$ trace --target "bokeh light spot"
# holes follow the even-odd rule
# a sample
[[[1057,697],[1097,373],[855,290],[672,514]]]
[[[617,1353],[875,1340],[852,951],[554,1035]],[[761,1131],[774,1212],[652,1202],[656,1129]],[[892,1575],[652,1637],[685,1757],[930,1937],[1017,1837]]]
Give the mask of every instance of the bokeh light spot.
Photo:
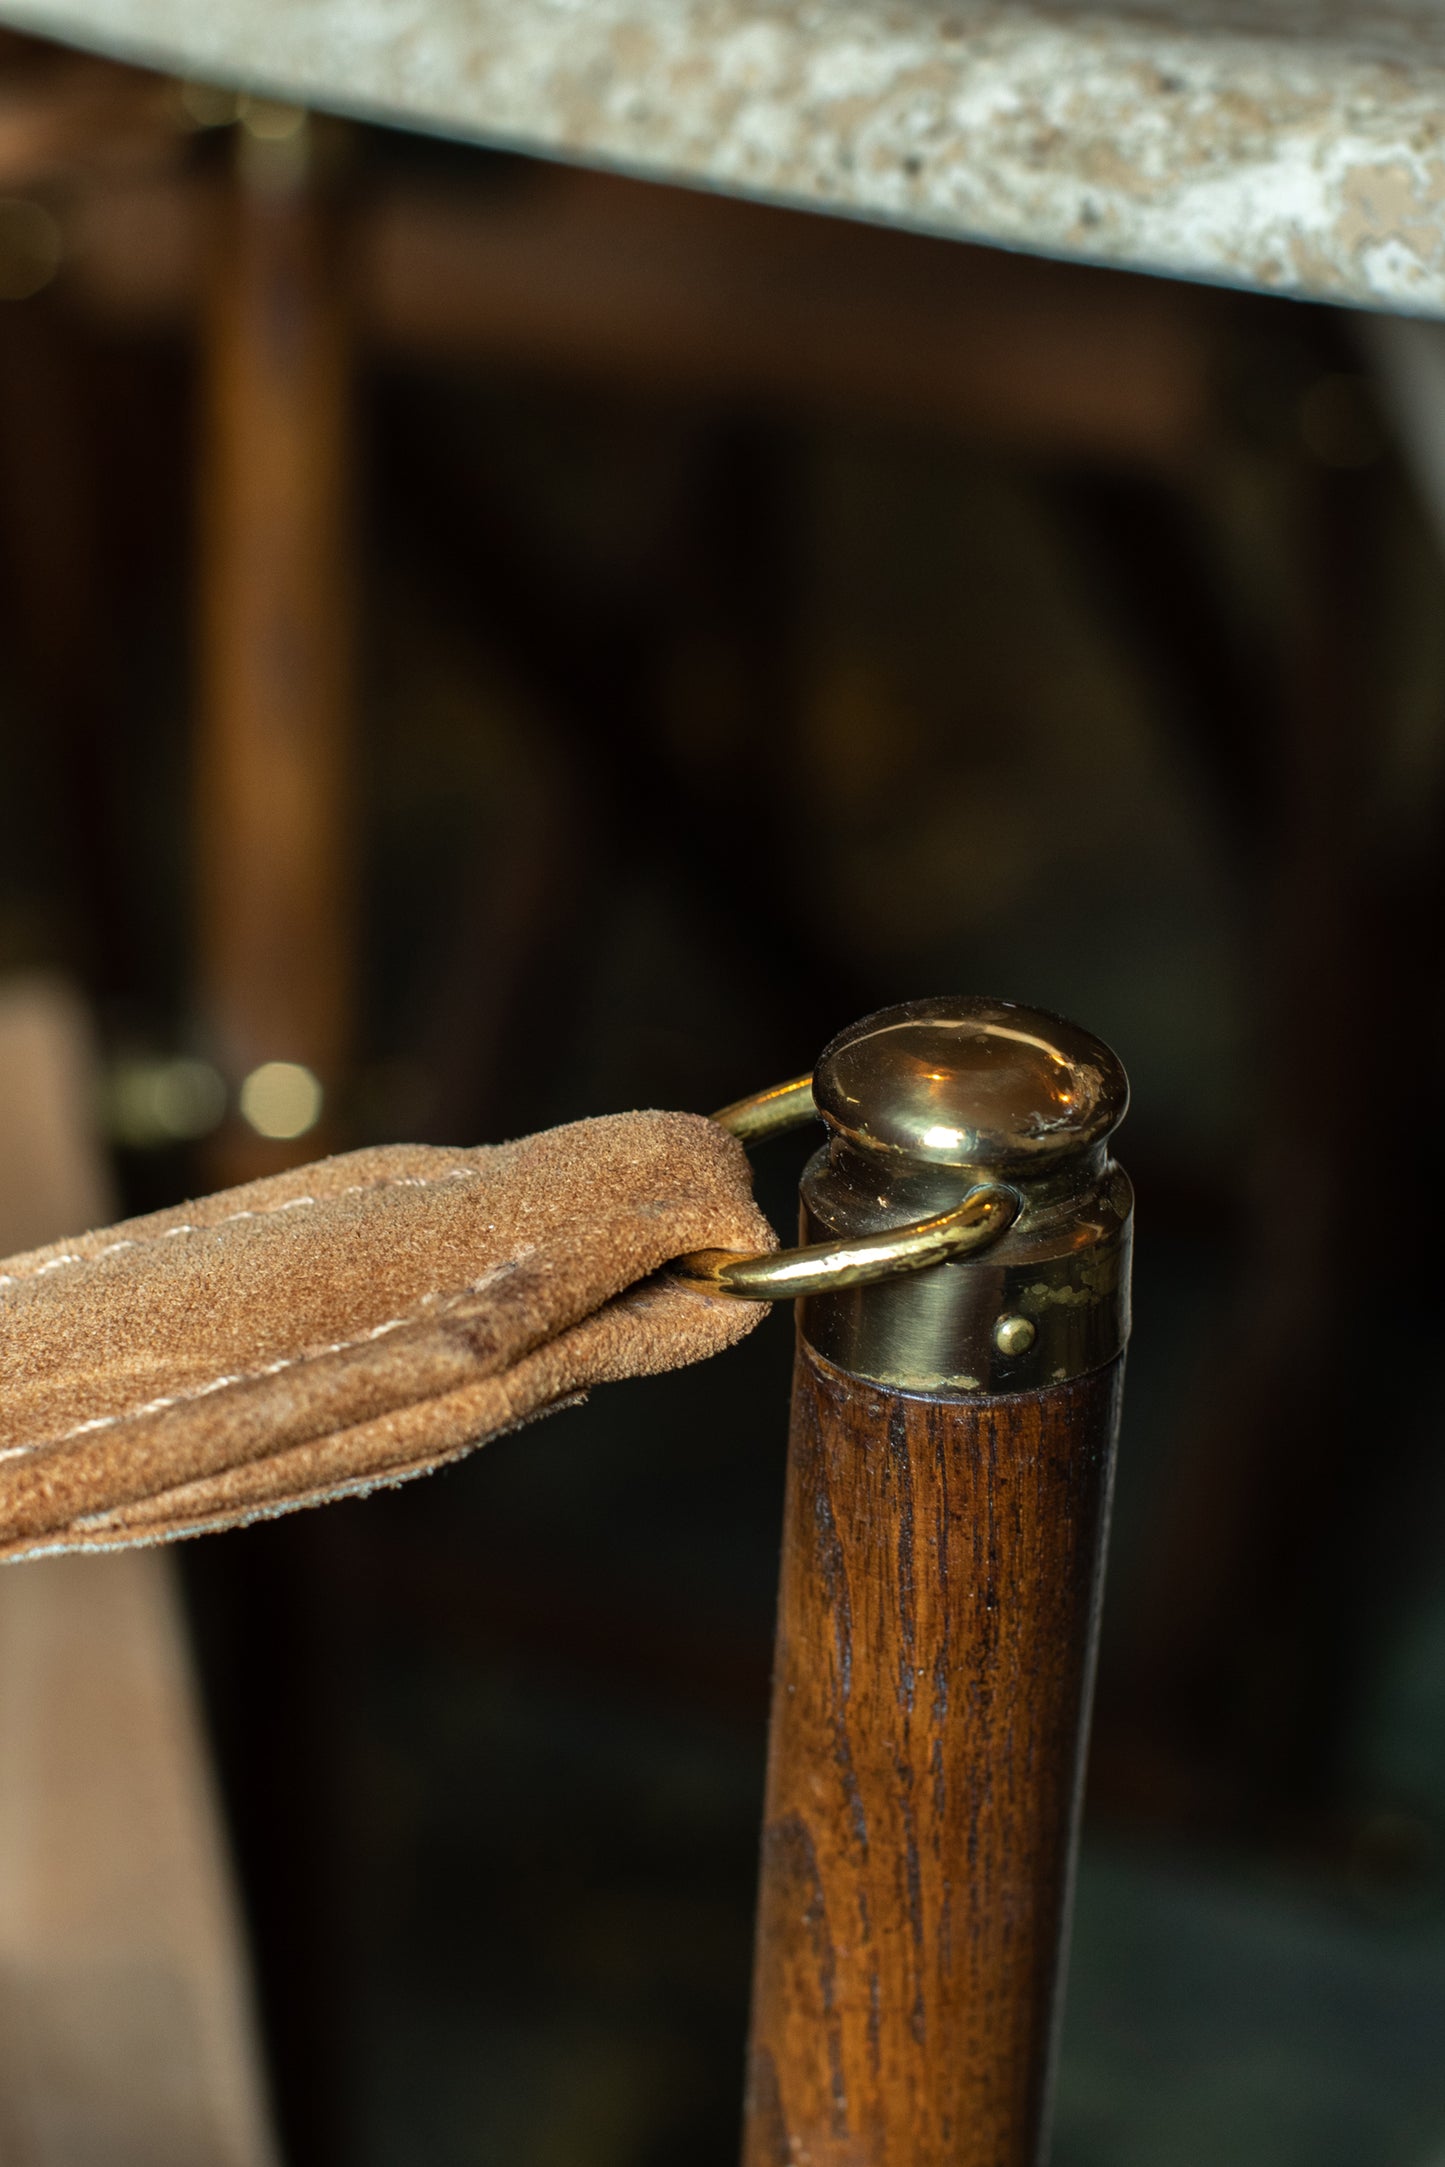
[[[324,1099],[321,1083],[309,1068],[295,1062],[271,1061],[260,1065],[244,1079],[239,1096],[241,1115],[260,1136],[278,1140],[291,1140],[306,1134],[319,1120]]]

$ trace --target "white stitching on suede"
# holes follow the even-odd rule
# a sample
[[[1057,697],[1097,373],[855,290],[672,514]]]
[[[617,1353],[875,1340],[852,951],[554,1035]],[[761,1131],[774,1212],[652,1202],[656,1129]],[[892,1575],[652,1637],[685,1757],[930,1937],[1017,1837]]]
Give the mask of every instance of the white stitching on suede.
[[[375,1182],[355,1184],[325,1197],[301,1196],[261,1210],[240,1210],[207,1225],[179,1224],[153,1235],[110,1243],[88,1256],[69,1252],[51,1259],[28,1273],[0,1275],[0,1287],[28,1283],[63,1266],[93,1263],[120,1251],[145,1246],[181,1236],[209,1233],[234,1223],[336,1200],[340,1197],[399,1187],[432,1188],[452,1181],[476,1178],[477,1168],[459,1167],[435,1177],[394,1177]]]
[[[479,1293],[536,1253],[530,1244],[451,1296],[435,1290],[422,1297],[414,1308],[351,1339],[310,1349],[251,1371],[222,1376],[188,1390],[153,1400],[102,1418],[94,1418],[56,1436],[0,1449],[0,1461],[46,1452],[81,1437],[190,1402],[227,1387],[258,1381],[299,1365],[358,1348],[398,1328],[419,1321],[423,1310],[438,1301]]]

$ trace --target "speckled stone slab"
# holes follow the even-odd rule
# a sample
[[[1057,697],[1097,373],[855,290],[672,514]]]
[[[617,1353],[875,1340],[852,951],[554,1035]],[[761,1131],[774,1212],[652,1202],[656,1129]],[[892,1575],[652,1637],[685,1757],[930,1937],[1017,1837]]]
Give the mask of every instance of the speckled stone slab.
[[[1402,311],[1445,315],[1445,0],[1116,0],[1110,5],[1014,0],[204,0],[0,0],[4,20],[188,74],[492,143],[1038,251]]]

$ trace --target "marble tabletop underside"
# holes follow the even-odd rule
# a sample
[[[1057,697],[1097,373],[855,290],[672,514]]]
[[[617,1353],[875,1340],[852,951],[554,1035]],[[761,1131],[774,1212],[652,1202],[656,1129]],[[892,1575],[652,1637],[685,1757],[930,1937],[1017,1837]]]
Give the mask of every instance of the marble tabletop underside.
[[[1110,6],[1019,0],[464,0],[0,0],[0,19],[196,77],[482,142],[1033,251],[1403,312],[1445,316],[1445,0],[1114,0]]]

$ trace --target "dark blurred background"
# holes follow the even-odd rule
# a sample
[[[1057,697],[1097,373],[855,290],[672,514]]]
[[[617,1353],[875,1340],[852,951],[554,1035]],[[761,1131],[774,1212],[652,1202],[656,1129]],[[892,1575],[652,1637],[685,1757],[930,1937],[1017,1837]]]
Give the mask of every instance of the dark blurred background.
[[[638,1104],[705,1109],[808,1067],[834,1030],[886,1001],[968,989],[1061,1009],[1114,1043],[1135,1086],[1121,1151],[1139,1190],[1136,1317],[1059,2108],[1057,2167],[1443,2167],[1445,2139],[1445,1528],[1438,1385],[1445,570],[1369,329],[1345,313],[1026,259],[331,122],[5,38],[0,78],[0,969],[59,973],[84,994],[101,1051],[102,1108],[123,1208],[142,1210],[326,1150],[401,1138],[471,1143]],[[290,2167],[721,2167],[736,2151],[786,1410],[790,1323],[782,1314],[709,1369],[620,1388],[414,1488],[185,1547],[185,1587],[252,1945],[276,2116]],[[803,1147],[759,1151],[759,1194],[786,1231]]]

